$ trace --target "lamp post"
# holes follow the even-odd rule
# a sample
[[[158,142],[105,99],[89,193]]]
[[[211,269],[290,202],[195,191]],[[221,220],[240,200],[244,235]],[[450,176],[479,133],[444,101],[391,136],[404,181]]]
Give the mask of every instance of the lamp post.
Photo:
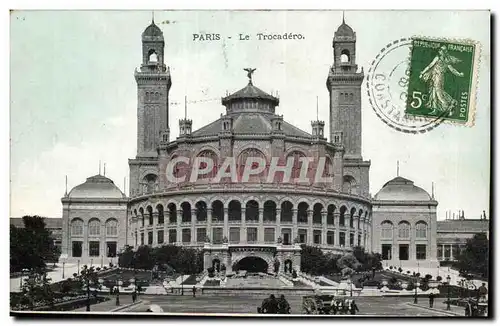
[[[93,263],[93,258],[91,258],[90,261],[90,267],[92,267]]]
[[[350,293],[350,297],[354,296],[353,295],[353,291],[352,287],[353,283],[351,279],[349,279]]]
[[[124,285],[122,284],[124,283],[120,280],[117,280],[117,284],[116,297],[116,306],[119,306],[120,304],[119,296],[120,292],[120,286]]]
[[[418,283],[419,278],[416,275],[415,280],[415,285],[414,283],[415,291],[414,300],[414,304],[418,304],[418,296],[417,294],[418,288],[420,285],[419,281]]]
[[[447,291],[447,306],[446,310],[450,310],[450,286],[451,288],[450,284],[451,278],[449,274],[447,277],[446,276],[448,290]]]
[[[103,268],[103,257],[101,254],[101,268]]]
[[[183,275],[184,275],[182,272],[181,277],[181,295],[183,295]]]
[[[130,278],[132,279],[129,279],[130,284],[134,285],[133,286],[133,292],[132,297],[133,295],[133,300],[135,303],[134,295],[134,293],[136,297],[137,293],[137,289],[135,283],[135,278]]]
[[[62,265],[63,269],[62,270],[62,278],[64,281],[65,277],[65,263],[63,260]]]
[[[80,273],[80,266],[79,268],[80,264],[80,260],[78,258],[77,263],[77,275],[81,274]]]

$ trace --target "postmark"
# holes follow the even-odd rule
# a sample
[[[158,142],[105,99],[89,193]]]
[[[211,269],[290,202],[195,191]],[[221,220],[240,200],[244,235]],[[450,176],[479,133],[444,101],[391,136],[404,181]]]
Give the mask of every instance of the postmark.
[[[366,80],[366,84],[369,101],[375,113],[384,123],[398,131],[406,133],[424,133],[432,130],[441,124],[443,120],[442,116],[438,115],[434,117],[424,117],[411,115],[407,115],[405,111],[408,95],[408,88],[410,73],[410,54],[412,38],[403,38],[389,43],[384,47],[380,51],[376,57],[371,63]]]
[[[474,124],[476,88],[480,49],[479,44],[471,40],[459,40],[433,39],[421,37],[413,37],[411,41],[411,49],[407,104],[405,113],[410,116],[432,118],[441,117],[448,122],[470,126]]]

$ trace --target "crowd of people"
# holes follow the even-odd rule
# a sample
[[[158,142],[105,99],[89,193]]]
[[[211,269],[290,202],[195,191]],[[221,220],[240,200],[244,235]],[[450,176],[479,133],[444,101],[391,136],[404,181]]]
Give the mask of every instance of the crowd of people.
[[[284,295],[281,295],[277,300],[273,293],[271,294],[269,298],[264,299],[262,303],[261,307],[258,308],[258,313],[269,314],[290,314],[291,310],[290,311],[290,306]]]

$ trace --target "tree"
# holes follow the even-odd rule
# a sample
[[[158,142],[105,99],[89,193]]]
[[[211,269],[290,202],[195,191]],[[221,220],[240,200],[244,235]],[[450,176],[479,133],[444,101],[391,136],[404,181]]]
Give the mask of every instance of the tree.
[[[318,275],[324,272],[327,261],[325,256],[320,248],[312,246],[304,245],[304,243],[301,247],[301,270],[306,273],[314,275]]]
[[[51,279],[47,277],[47,273],[38,271],[32,269],[26,280],[24,280],[21,289],[22,294],[25,299],[22,301],[27,302],[31,311],[37,305],[41,305],[48,304],[52,305],[54,301],[54,296],[50,284]]]
[[[80,275],[76,275],[78,279],[84,287],[86,291],[87,297],[86,307],[86,311],[90,311],[90,287],[99,288],[102,287],[98,281],[98,273],[100,269],[99,267],[95,268],[95,270],[93,266],[89,268],[87,265],[84,265],[80,273]]]
[[[55,244],[50,230],[46,229],[44,218],[39,216],[23,216],[24,228],[18,228],[12,225],[10,227],[10,268],[11,272],[16,272],[25,269],[44,269],[46,266],[46,262],[55,262],[59,259],[60,251]]]
[[[134,256],[133,246],[125,246],[125,248],[122,252],[118,254],[119,259],[118,260],[118,266],[126,268],[133,268]]]
[[[467,273],[472,273],[479,274],[485,277],[488,277],[488,271],[489,263],[488,265],[489,255],[489,241],[485,233],[481,233],[479,234],[475,234],[472,239],[468,239],[465,248],[458,254],[457,261],[454,265],[457,268]]]

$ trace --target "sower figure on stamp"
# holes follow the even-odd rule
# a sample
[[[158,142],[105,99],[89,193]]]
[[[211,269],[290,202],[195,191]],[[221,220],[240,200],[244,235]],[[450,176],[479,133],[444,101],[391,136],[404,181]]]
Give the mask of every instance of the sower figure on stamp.
[[[456,105],[457,105],[458,101],[448,94],[444,88],[445,74],[448,69],[454,76],[462,77],[464,76],[463,72],[457,71],[452,65],[460,62],[461,60],[449,54],[445,45],[439,49],[438,54],[426,68],[424,68],[419,77],[421,79],[429,85],[428,101],[425,105],[433,110],[429,114],[436,114],[436,111],[447,112],[451,116]]]

